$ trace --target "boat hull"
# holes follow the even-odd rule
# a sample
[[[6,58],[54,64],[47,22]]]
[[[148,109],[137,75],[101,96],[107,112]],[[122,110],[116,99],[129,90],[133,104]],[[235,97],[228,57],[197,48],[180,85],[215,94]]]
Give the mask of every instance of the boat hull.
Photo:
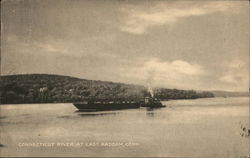
[[[103,111],[114,110],[131,109],[140,108],[140,104],[138,103],[105,103],[107,104],[103,103],[102,104],[100,103],[91,103],[93,104],[89,103],[74,103],[73,105],[80,111],[86,112]]]
[[[151,103],[149,104],[141,104],[141,107],[145,107],[154,108],[162,108],[167,106],[160,103]]]

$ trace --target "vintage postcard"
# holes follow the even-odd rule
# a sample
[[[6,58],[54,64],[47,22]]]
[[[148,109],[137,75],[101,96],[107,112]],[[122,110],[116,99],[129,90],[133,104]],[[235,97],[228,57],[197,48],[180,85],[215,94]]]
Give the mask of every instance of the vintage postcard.
[[[0,157],[7,157],[115,157],[183,157],[232,158],[246,158],[250,157],[249,92],[249,2],[245,0],[237,1],[189,0],[36,0],[1,0],[1,43],[0,114]]]

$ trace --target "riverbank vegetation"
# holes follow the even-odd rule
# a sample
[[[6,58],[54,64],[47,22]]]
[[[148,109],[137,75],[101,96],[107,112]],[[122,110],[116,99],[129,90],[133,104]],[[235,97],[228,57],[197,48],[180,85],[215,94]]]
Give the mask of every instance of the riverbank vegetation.
[[[66,76],[53,75],[43,74],[29,74],[25,75],[17,75],[1,76],[0,93],[0,98],[1,104],[7,104],[30,103],[50,103],[79,102],[87,100],[138,100],[150,95],[146,87],[138,85],[118,83],[103,81],[98,81],[82,79]],[[191,90],[183,90],[160,88],[160,89],[154,89],[155,97],[163,100],[170,99],[191,99],[207,97],[213,97],[213,94],[209,92],[198,92]]]
[[[213,93],[207,92],[206,91],[202,92],[197,92],[193,90],[181,90],[175,89],[159,88],[161,89],[156,89],[154,93],[156,98],[160,98],[161,100],[176,99],[190,99],[205,98],[209,98],[214,97]]]

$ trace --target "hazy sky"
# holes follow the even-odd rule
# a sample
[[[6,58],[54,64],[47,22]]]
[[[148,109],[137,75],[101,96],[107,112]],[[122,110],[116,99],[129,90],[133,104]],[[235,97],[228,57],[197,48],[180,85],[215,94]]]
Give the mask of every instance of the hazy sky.
[[[3,75],[12,74],[42,73],[66,75],[89,79],[139,84],[145,85],[149,82],[156,87],[203,90],[234,90],[239,91],[248,90],[249,84],[249,1],[181,1],[117,0],[6,0],[2,2],[1,14],[2,18],[1,57],[1,67]]]

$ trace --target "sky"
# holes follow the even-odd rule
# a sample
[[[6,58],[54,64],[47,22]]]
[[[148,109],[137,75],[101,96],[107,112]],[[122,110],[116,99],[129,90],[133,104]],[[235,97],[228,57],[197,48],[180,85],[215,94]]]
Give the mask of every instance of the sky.
[[[100,80],[145,85],[149,84],[154,87],[185,89],[207,90],[247,91],[249,87],[249,1],[197,1],[129,0],[13,0],[3,0],[1,9],[1,75],[42,73],[64,75],[94,80]]]

